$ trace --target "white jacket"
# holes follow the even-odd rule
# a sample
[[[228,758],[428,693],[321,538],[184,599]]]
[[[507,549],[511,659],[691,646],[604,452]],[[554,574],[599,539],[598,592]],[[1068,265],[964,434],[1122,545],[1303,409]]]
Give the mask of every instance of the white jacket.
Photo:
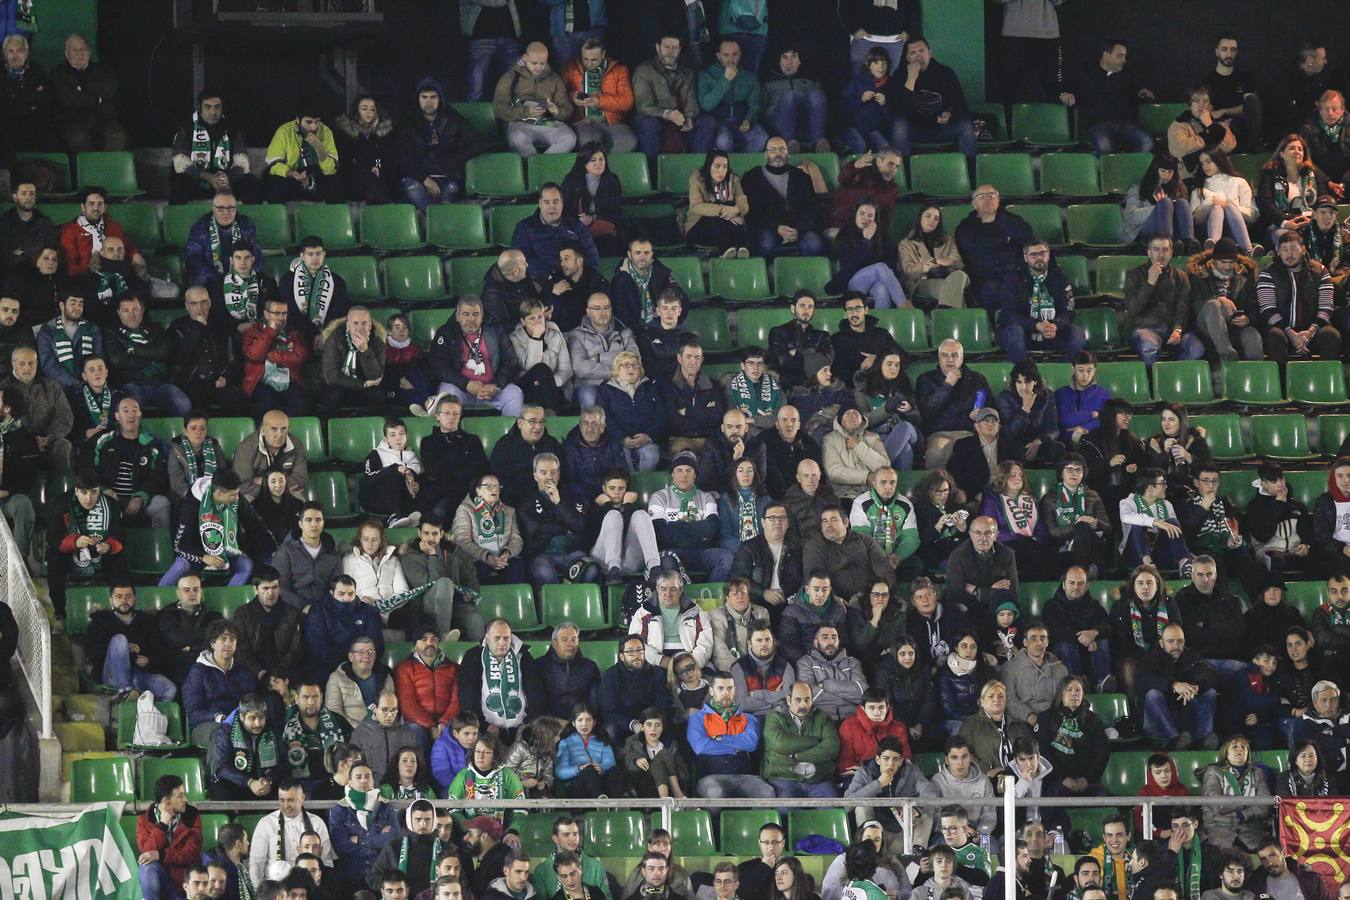
[[[313,830],[321,839],[321,858],[325,867],[334,865],[335,858],[325,820],[321,813],[310,810],[298,817],[286,820],[286,831],[282,857],[278,860],[279,811],[266,814],[259,821],[251,838],[248,860],[248,870],[251,881],[256,885],[267,879],[280,880],[288,874],[296,859],[301,835],[306,830]]]
[[[1202,186],[1192,192],[1191,203],[1193,214],[1197,221],[1208,216],[1213,206],[1213,197],[1218,196],[1226,198],[1229,204],[1236,207],[1248,224],[1255,223],[1257,213],[1250,184],[1242,177],[1219,172],[1207,178]]]
[[[375,597],[386,599],[409,589],[401,564],[397,556],[397,547],[390,545],[378,560],[367,555],[358,548],[354,548],[343,560],[343,572],[356,580],[358,597]]]
[[[701,608],[686,597],[682,597],[681,602],[688,605],[682,607],[677,623],[680,642],[683,650],[692,654],[700,668],[707,666],[711,660],[713,645],[713,629],[707,615]],[[664,653],[665,645],[664,622],[661,614],[645,605],[638,609],[630,622],[629,633],[642,636],[645,643],[645,658],[650,665],[658,665]]]

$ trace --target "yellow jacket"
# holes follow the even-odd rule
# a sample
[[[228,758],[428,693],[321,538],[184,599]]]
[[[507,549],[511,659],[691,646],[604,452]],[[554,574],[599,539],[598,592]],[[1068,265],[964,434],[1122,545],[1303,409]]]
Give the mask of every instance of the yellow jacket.
[[[279,126],[267,148],[265,164],[270,175],[284,176],[297,169],[301,158],[301,138],[298,124],[294,119]],[[325,175],[333,175],[337,172],[338,154],[333,131],[326,125],[321,123],[317,133],[322,146],[320,172]]]

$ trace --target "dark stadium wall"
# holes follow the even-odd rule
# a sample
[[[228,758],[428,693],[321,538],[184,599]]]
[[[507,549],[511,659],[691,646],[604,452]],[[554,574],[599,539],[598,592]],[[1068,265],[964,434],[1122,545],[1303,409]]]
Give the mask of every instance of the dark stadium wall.
[[[98,29],[97,0],[49,0],[35,4],[35,9],[38,20],[38,30],[33,46],[35,60],[48,71],[63,59],[65,37],[74,31],[85,35],[97,54],[98,49]]]

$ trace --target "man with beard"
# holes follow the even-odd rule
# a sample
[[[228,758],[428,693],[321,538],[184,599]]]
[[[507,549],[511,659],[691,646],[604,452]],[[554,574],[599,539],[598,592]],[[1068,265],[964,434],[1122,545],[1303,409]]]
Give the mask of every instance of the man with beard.
[[[192,224],[184,250],[185,269],[190,282],[195,285],[205,285],[227,274],[235,250],[248,249],[256,262],[263,259],[263,250],[256,236],[256,228],[248,216],[239,213],[239,198],[227,188],[216,189],[211,198],[212,209]]]
[[[87,314],[91,320],[104,327],[116,323],[119,301],[124,297],[132,295],[142,296],[148,292],[148,283],[139,277],[126,260],[126,247],[122,237],[108,236],[99,251],[91,258],[90,267],[78,280],[85,297]]]
[[[12,208],[0,215],[0,273],[33,264],[43,247],[56,242],[58,233],[56,227],[48,217],[37,210],[38,194],[36,184],[22,175],[18,175],[11,192]],[[7,47],[10,43],[12,37],[4,42]]]
[[[640,635],[630,634],[621,642],[619,660],[602,674],[597,693],[600,717],[612,746],[622,746],[628,735],[635,733],[640,726],[643,709],[654,707],[667,714],[673,709],[672,695],[666,686],[667,677],[664,668],[649,664],[645,655],[645,642]]]
[[[295,701],[287,711],[282,731],[282,746],[287,756],[291,776],[298,779],[306,795],[316,799],[338,799],[325,789],[331,784],[325,765],[325,756],[336,745],[346,743],[351,735],[351,727],[342,716],[323,707],[323,690],[319,680],[305,678],[298,683]]]
[[[796,251],[805,256],[825,255],[825,244],[817,230],[817,201],[811,178],[802,169],[788,165],[788,146],[784,137],[769,138],[764,150],[765,164],[752,169],[744,176],[743,186],[751,205],[748,219],[756,255],[769,259],[781,252]]]
[[[860,661],[853,658],[842,648],[838,628],[832,624],[822,624],[815,633],[811,650],[795,661],[800,681],[811,687],[814,697],[814,705],[837,723],[854,715],[868,687],[867,679]]]
[[[616,318],[637,335],[651,318],[657,315],[656,303],[667,289],[677,285],[669,268],[655,258],[651,239],[635,235],[629,241],[626,255],[612,279],[610,294]]]
[[[404,812],[404,835],[384,845],[366,877],[367,883],[373,890],[383,884],[387,873],[399,872],[407,877],[407,897],[411,897],[431,885],[436,864],[441,854],[442,843],[436,828],[436,812],[431,800],[417,799]]]
[[[326,200],[331,196],[336,180],[339,158],[334,133],[322,120],[322,114],[311,101],[304,101],[294,118],[278,126],[267,148],[265,162],[267,173],[265,180],[267,197],[272,202],[286,202],[290,200]]]
[[[790,305],[792,316],[790,321],[773,327],[768,334],[768,361],[772,369],[778,374],[784,393],[805,382],[804,360],[807,353],[814,352],[832,358],[833,349],[828,332],[813,326],[812,322],[816,308],[816,298],[810,290],[800,288],[793,296]]]
[[[565,334],[580,324],[585,314],[588,299],[595,293],[610,293],[610,285],[604,276],[588,262],[583,247],[576,241],[568,240],[559,244],[557,268],[547,279],[544,297],[551,321]]]
[[[1049,246],[1044,240],[1035,239],[1023,246],[1021,264],[1010,269],[1004,277],[999,294],[1000,313],[996,339],[1014,365],[1024,360],[1030,350],[1062,352],[1066,361],[1071,361],[1086,345],[1086,335],[1082,328],[1074,324],[1074,297],[1072,285],[1052,257]]]
[[[128,239],[121,225],[107,214],[107,191],[101,187],[91,186],[82,189],[80,197],[80,212],[75,219],[64,224],[60,229],[59,238],[62,254],[69,275],[75,279],[88,271],[92,260],[108,237],[122,238],[126,248],[126,255],[137,275],[145,279],[148,272],[146,261],[133,242]]]
[[[175,204],[217,196],[222,192],[238,195],[250,193],[256,189],[256,182],[249,175],[250,165],[243,133],[225,122],[223,100],[220,93],[206,87],[198,94],[197,105],[190,122],[178,128],[172,141],[171,150],[174,174],[171,180],[170,201]]]

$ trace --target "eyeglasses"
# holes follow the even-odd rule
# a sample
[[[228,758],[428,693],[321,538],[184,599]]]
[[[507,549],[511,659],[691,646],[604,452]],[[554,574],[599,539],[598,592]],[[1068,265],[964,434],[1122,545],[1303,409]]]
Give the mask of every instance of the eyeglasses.
[[[528,424],[537,425],[545,424],[546,419],[541,417],[533,417],[529,418],[525,418],[522,420]]]
[[[1221,483],[1219,478],[1200,478],[1197,479],[1199,483],[1209,485],[1217,485]]]
[[[677,675],[681,675],[681,676],[690,674],[696,671],[696,666],[684,666],[677,669]]]
[[[787,521],[787,515],[764,515],[764,521]]]
[[[975,199],[983,199],[998,198],[1000,193],[996,192],[978,192],[973,195]]]
[[[870,596],[875,598],[878,597],[886,598],[890,596],[888,591],[870,591]]]
[[[217,211],[237,211],[238,207],[237,205],[230,205],[226,206],[218,205],[213,205],[213,209]]]
[[[1162,481],[1157,481],[1150,483],[1150,486],[1159,487],[1165,487],[1168,483],[1164,480],[1160,480]]]
[[[501,489],[501,485],[494,483],[484,483],[479,486],[483,489],[498,491]]]

